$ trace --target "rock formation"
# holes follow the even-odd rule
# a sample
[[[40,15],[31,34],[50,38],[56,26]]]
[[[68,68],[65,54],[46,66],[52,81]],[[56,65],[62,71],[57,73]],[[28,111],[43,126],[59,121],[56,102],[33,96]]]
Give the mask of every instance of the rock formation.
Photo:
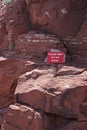
[[[17,130],[21,129],[24,130],[26,129],[31,130],[29,129],[38,130],[59,130],[57,129],[64,130],[71,130],[78,129],[78,130],[82,129],[86,130],[87,128],[87,95],[86,97],[87,91],[87,84],[85,78],[85,72],[81,74],[75,75],[66,75],[60,76],[55,77],[56,69],[56,67],[49,66],[43,66],[40,71],[40,68],[35,69],[20,76],[15,92],[15,98],[16,102],[15,104],[10,106],[7,113],[4,124],[2,126],[2,130],[11,130],[9,129]]]
[[[0,129],[3,130],[87,130],[87,0],[38,0],[10,0],[6,2],[5,0],[0,0]],[[55,49],[64,52],[66,56],[66,62],[63,64],[50,64],[46,62],[46,58],[48,53],[51,49]]]
[[[56,49],[66,52],[66,50],[63,44],[61,44],[61,41],[55,36],[57,35],[50,35],[34,31],[30,31],[29,33],[25,34],[19,36],[15,42],[16,46],[15,45],[15,50],[24,57],[28,57],[29,58],[30,56],[30,59],[33,59],[37,61],[40,61],[40,58],[43,62],[44,61],[46,57],[48,52],[52,49]]]
[[[27,2],[27,10],[29,11],[30,15],[30,17],[31,21],[36,28],[38,28],[38,27],[49,32],[55,33],[56,34],[61,37],[73,36],[77,35],[76,34],[79,30],[80,29],[83,22],[84,16],[86,14],[87,8],[86,10],[87,4],[87,0],[72,0],[54,0],[56,1],[50,0],[41,0],[43,1],[38,0],[31,2],[29,1],[31,0],[26,0]]]

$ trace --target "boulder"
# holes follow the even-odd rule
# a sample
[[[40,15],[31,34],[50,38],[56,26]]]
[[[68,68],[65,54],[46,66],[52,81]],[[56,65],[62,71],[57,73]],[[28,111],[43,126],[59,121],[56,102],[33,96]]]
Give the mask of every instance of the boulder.
[[[26,71],[34,69],[35,65],[34,67],[34,63],[27,61],[15,59],[16,60],[7,58],[1,57],[0,58],[0,126],[2,122],[6,113],[7,107],[11,104],[15,102],[14,97],[14,92],[17,85],[18,76],[26,72]]]
[[[7,113],[5,119],[1,128],[3,130],[27,130],[25,129],[30,130],[30,129],[37,130],[59,130],[57,129],[62,130],[75,130],[73,129],[79,130],[83,130],[81,129],[86,130],[87,128],[87,121],[81,122],[76,121],[75,119],[71,119],[71,120],[54,114],[49,114],[39,111],[27,106],[18,104],[13,104],[15,105],[10,105]]]
[[[14,60],[15,59],[11,59],[0,57],[0,75],[1,73],[0,78],[0,87],[1,85],[0,90],[0,109],[7,105],[8,105],[13,102],[14,98],[14,95],[13,94],[15,90],[15,88],[17,84],[17,80],[19,75],[26,72],[28,70],[32,70],[34,68],[34,64],[32,62],[24,61],[16,59]]]
[[[86,70],[86,69],[83,65],[83,68],[81,68],[74,66],[69,66],[65,65],[67,66],[63,65],[65,66],[59,66],[59,68],[56,74],[58,76],[69,75],[67,76],[72,75],[76,75],[80,74]]]
[[[39,112],[29,107],[23,105],[17,104],[15,105],[11,105],[8,110],[8,112],[6,116],[6,119],[2,126],[2,130],[17,130],[21,129],[22,130],[27,130],[25,129],[30,130],[30,129],[33,130],[46,130],[45,127],[45,125],[49,124],[48,123],[48,121],[45,114],[41,112]],[[46,124],[44,124],[45,122]]]
[[[87,10],[86,9],[87,5],[87,1],[85,0],[86,1],[78,0],[80,1],[72,0],[74,1],[66,0],[59,0],[55,1],[51,0],[44,0],[42,1],[38,0],[31,2],[30,0],[26,0],[27,8],[27,9],[30,14],[30,18],[32,25],[32,27],[37,29],[40,28],[42,30],[56,34],[60,37],[62,37],[75,36],[80,29],[83,21],[84,16]]]
[[[39,109],[47,113],[54,114],[66,117],[67,118],[74,118],[80,120],[80,121],[85,120],[87,119],[86,112],[85,114],[87,107],[85,102],[84,104],[84,99],[86,103],[86,99],[87,97],[86,94],[87,90],[87,86],[86,82],[87,78],[86,72],[81,73],[83,74],[73,75],[69,75],[59,76],[55,77],[55,73],[50,73],[50,71],[48,71],[44,74],[40,75],[35,78],[34,79],[31,75],[27,80],[25,73],[24,77],[20,77],[17,87],[15,91],[15,94],[17,102],[20,102],[31,106],[36,109]],[[81,109],[85,109],[83,113]],[[80,96],[79,94],[80,92]],[[83,108],[82,106],[83,104]],[[21,79],[22,78],[24,79]]]

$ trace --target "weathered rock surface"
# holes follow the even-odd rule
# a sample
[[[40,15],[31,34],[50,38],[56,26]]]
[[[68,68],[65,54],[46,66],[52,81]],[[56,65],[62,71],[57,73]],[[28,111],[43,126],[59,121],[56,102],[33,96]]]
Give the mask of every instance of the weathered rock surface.
[[[14,26],[12,30],[12,33],[14,33],[15,38],[19,35],[28,31],[26,30],[29,30],[29,22],[28,15],[26,9],[26,5],[24,0],[15,0],[17,1],[14,0],[12,1],[8,4],[8,5],[6,9],[6,18],[5,16],[6,20],[6,24],[8,33],[11,29],[11,26],[9,24],[10,20],[14,20]]]
[[[57,129],[62,130],[75,130],[73,129],[79,130],[83,130],[81,129],[86,130],[87,128],[87,122],[81,122],[73,121],[73,118],[70,123],[70,120],[60,116],[52,115],[44,113],[45,112],[38,111],[30,107],[24,106],[26,105],[15,104],[13,105],[11,105],[8,110],[8,115],[7,113],[6,119],[3,124],[2,126],[2,130],[27,130],[25,129],[30,130],[30,129],[37,130],[59,130]]]
[[[6,116],[7,111],[8,107],[4,107],[3,109],[0,109],[0,128],[2,124],[5,116]]]
[[[11,0],[8,4],[4,4],[6,3],[2,0],[0,3],[1,4],[0,7],[0,48],[3,49],[8,49],[9,40],[10,35],[12,37],[11,38],[12,40],[16,40],[17,36],[23,33],[26,33],[29,29],[30,31],[30,23],[28,17],[28,15],[26,9],[26,5],[24,0]],[[12,26],[11,24],[10,20],[11,22],[13,19],[14,23]],[[9,36],[9,32],[10,34]]]
[[[6,33],[5,22],[4,24],[5,17],[4,19],[5,9],[6,7],[3,1],[0,1],[0,48],[4,47],[2,46],[7,46],[5,45],[7,44],[3,45],[3,41],[5,37]]]
[[[0,119],[0,124],[1,126],[1,121],[3,118],[3,114],[6,114],[3,112],[4,109],[3,108],[10,106],[8,105],[14,102],[14,92],[17,84],[18,76],[24,73],[29,70],[31,70],[35,68],[33,63],[32,62],[16,59],[11,59],[0,57],[0,112],[1,110],[2,112]]]
[[[0,56],[0,127],[2,124],[1,130],[49,130],[87,130],[87,51],[87,0],[54,0],[12,0],[6,5],[3,0],[0,0],[0,54],[3,54],[4,58]],[[52,49],[58,49],[65,52],[70,55],[70,63],[66,63],[65,65],[49,65],[39,61],[44,61],[48,52]],[[13,42],[16,44],[14,52],[8,52],[9,44]],[[27,60],[34,59],[35,63]],[[10,106],[10,104],[14,104]]]
[[[78,65],[77,67],[75,66],[66,66],[68,65],[64,66],[63,65],[59,67],[59,69],[56,74],[58,76],[69,75],[67,76],[72,75],[76,75],[80,74],[86,70],[86,67],[84,66],[81,68],[80,69]]]
[[[48,122],[48,121],[45,114],[41,112],[36,111],[33,109],[26,106],[25,106],[18,104],[16,105],[11,105],[8,110],[8,113],[6,119],[8,121],[4,122],[4,123],[2,127],[2,130],[21,130],[19,129],[24,130],[28,129],[27,130],[33,129],[31,130],[45,130],[47,126]]]
[[[65,44],[67,48],[71,54],[72,55],[73,55],[79,58],[79,60],[83,60],[87,62],[87,13],[84,18],[82,27],[81,28],[77,34],[77,36],[75,37],[71,37],[67,39],[66,40]]]
[[[68,38],[68,40],[66,44],[64,45],[68,48],[69,52],[73,55],[77,55],[79,57],[81,56],[86,57],[87,54],[86,53],[87,47],[86,42],[87,32],[86,34],[87,26],[87,0],[82,1],[82,0],[77,1],[73,0],[74,1],[66,0],[57,0],[59,1],[47,0],[40,1],[38,0],[34,1],[24,0],[14,0],[5,5],[2,1],[1,5],[0,14],[0,27],[1,25],[0,32],[0,42],[1,48],[6,49],[8,48],[9,40],[9,39],[15,41],[19,35],[27,32],[31,29],[43,30],[49,32],[53,34],[57,34],[58,37],[62,40],[66,41],[65,39],[61,39],[63,38],[71,36],[76,36],[73,38]],[[13,25],[10,24],[11,22],[11,20],[15,21]]]
[[[87,0],[83,1],[84,0],[77,0],[79,1],[73,0],[74,1],[68,0],[55,0],[57,1],[49,0],[41,0],[43,1],[38,0],[36,1],[32,1],[26,0],[27,6],[27,10],[28,10],[30,14],[30,18],[32,23],[37,29],[40,28],[43,30],[54,33],[61,37],[72,36],[76,35],[79,30],[81,27],[84,17],[85,14],[87,10],[86,8],[87,6]]]
[[[27,71],[28,69],[31,70],[34,68],[33,64],[31,61],[30,63],[26,61],[15,60],[3,58],[1,58],[0,63],[0,74],[1,72],[0,79],[0,87],[1,85],[0,90],[0,99],[1,97],[0,102],[0,108],[4,107],[2,106],[7,104],[4,103],[5,100],[8,104],[10,99],[11,101],[11,98],[12,100],[11,95],[13,95],[12,91],[14,91],[14,90],[16,86],[15,86],[17,83],[17,79],[19,75]]]
[[[80,38],[77,37],[68,39],[66,43],[65,41],[65,45],[67,46],[67,48],[72,56],[79,58],[79,60],[83,60],[87,62],[87,36]]]
[[[49,69],[49,67],[46,73],[45,71],[40,77],[36,71],[37,75],[36,78],[33,78],[31,74],[30,80],[29,78],[28,80],[25,73],[25,78],[24,83],[21,79],[22,82],[19,82],[17,87],[15,93],[17,96],[18,103],[19,102],[21,102],[29,105],[36,109],[40,109],[48,113],[55,114],[63,116],[70,118],[77,118],[78,120],[82,120],[86,119],[85,115],[80,112],[80,108],[79,106],[81,105],[82,101],[86,99],[87,88],[86,79],[86,72],[85,72],[82,74],[74,76],[73,75],[57,77],[53,77],[56,75],[53,73],[54,68]],[[77,97],[77,100],[74,99]],[[32,74],[34,72],[33,70]],[[80,92],[80,96],[79,94]]]
[[[19,130],[21,128],[22,130],[26,129],[27,124],[27,129],[40,130],[67,130],[71,130],[75,129],[80,130],[83,128],[83,130],[86,130],[87,128],[87,90],[86,75],[86,71],[81,74],[75,75],[67,75],[55,77],[56,71],[57,73],[56,67],[52,66],[48,67],[47,66],[43,66],[40,71],[40,68],[35,69],[20,76],[17,88],[16,87],[15,94],[16,102],[21,105],[20,105],[14,104],[14,106],[10,106],[4,123],[2,126],[2,130],[17,129]],[[29,111],[31,107],[35,112],[39,112],[40,115],[39,118],[40,118],[40,122],[38,122],[38,118],[31,123],[31,125],[28,125],[30,123],[29,122],[27,118],[28,114],[23,111],[27,109],[21,110],[23,104],[26,109],[26,106]],[[24,126],[22,128],[22,122],[26,122]],[[37,127],[33,127],[36,123],[37,121]],[[17,116],[19,117],[17,122]],[[43,113],[42,116],[40,113]],[[30,121],[32,119],[30,118],[29,118]],[[29,115],[31,116],[30,112]],[[21,117],[23,116],[24,118]]]
[[[61,42],[56,36],[57,35],[51,35],[38,32],[34,31],[32,31],[26,34],[20,35],[15,42],[16,44],[15,50],[20,54],[25,57],[30,57],[30,59],[36,59],[38,61],[41,59],[44,63],[45,58],[47,57],[47,53],[50,51],[52,50],[50,49],[58,49],[58,50],[66,52],[66,50],[64,46]]]
[[[39,28],[42,30],[56,34],[61,38],[61,37],[64,38],[68,38],[67,42],[64,42],[71,55],[74,55],[80,58],[81,59],[86,59],[87,62],[87,51],[86,53],[87,47],[87,0],[83,1],[81,0],[77,1],[73,0],[74,1],[66,0],[61,0],[55,1],[51,0],[35,1],[31,2],[28,0],[27,3],[27,10],[28,10],[30,14],[31,24],[32,22],[34,29],[36,26],[37,30]],[[69,38],[67,37],[72,36]],[[71,37],[74,36],[76,37]],[[66,41],[65,39],[63,40]]]

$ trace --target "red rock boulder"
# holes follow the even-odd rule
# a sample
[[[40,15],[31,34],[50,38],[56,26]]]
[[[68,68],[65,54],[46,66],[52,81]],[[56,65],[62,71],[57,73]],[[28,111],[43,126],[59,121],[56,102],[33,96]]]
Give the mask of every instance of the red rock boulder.
[[[15,88],[17,84],[17,80],[19,75],[27,71],[28,69],[31,70],[34,68],[33,63],[32,63],[25,61],[14,59],[16,60],[1,57],[0,60],[0,75],[1,73],[0,78],[0,87],[1,85],[0,90],[0,108],[2,108],[7,105],[8,105],[13,102],[14,98],[14,95],[13,94],[15,90]]]
[[[29,16],[32,24],[34,28],[38,29],[39,27],[42,30],[56,34],[61,37],[75,36],[81,27],[83,20],[87,5],[87,0],[83,1],[81,0],[77,1],[63,0],[59,0],[55,1],[51,0],[45,0],[41,1],[39,0],[31,2],[32,1],[26,0],[27,5],[27,9],[30,14]]]
[[[31,72],[31,76],[29,76],[29,78],[27,73],[27,77],[25,73],[25,78],[19,81],[18,85],[15,92],[17,100],[17,102],[21,102],[29,105],[36,109],[39,109],[47,113],[54,114],[66,117],[67,118],[75,118],[79,120],[86,120],[87,118],[86,114],[87,114],[85,109],[87,109],[86,102],[87,95],[86,97],[87,89],[86,79],[87,77],[86,72],[83,73],[78,75],[67,75],[55,77],[56,70],[55,72],[54,69],[54,68],[49,69],[49,68],[45,71],[43,71],[40,75],[40,72],[36,71],[33,70],[32,74]],[[81,109],[83,109],[84,112],[83,113]],[[36,72],[36,76],[34,75],[32,75],[35,74]],[[23,81],[25,82],[20,82]],[[79,94],[80,92],[80,96]],[[85,100],[85,104],[84,102]],[[23,80],[24,79],[26,80]]]

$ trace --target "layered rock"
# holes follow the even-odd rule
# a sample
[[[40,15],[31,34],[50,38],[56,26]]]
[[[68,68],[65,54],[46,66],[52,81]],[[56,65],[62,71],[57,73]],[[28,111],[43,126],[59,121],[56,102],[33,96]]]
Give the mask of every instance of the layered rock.
[[[82,60],[87,61],[87,37],[77,38],[79,37],[73,37],[75,38],[71,38],[66,41],[68,42],[65,42],[65,44],[67,48],[72,56],[78,58],[80,60]]]
[[[10,32],[10,36],[12,40],[16,40],[17,36],[23,33],[26,33],[29,29],[30,31],[30,24],[28,16],[26,9],[26,5],[24,0],[18,0],[14,1],[16,0],[12,1],[14,0],[10,1],[7,4],[3,1],[1,1],[0,10],[0,46],[1,50],[8,49],[9,41],[9,34]],[[12,26],[11,24],[10,20],[11,22],[13,19],[14,23]]]
[[[6,108],[7,110],[7,108],[10,104],[14,103],[14,92],[17,85],[18,76],[22,74],[23,73],[24,73],[29,70],[32,70],[34,68],[34,64],[32,62],[15,59],[11,59],[0,57],[0,113],[2,110],[2,114],[0,114],[1,115],[0,120],[0,126],[3,119],[3,115],[5,115],[4,109]]]
[[[6,58],[1,57],[0,60],[0,123],[0,127],[2,124],[2,130],[23,130],[27,129],[32,130],[75,130],[87,130],[87,67],[87,52],[86,54],[87,46],[87,9],[87,0],[55,0],[57,1],[49,0],[11,0],[8,4],[4,4],[2,0],[0,0],[0,53],[4,50],[9,48],[9,43],[15,42],[15,52],[10,52],[6,51],[2,53]],[[61,65],[49,65],[41,66],[44,64],[40,64],[40,61],[44,61],[48,53],[51,49],[57,49],[65,52],[67,51],[73,59],[71,63],[67,63],[65,66]],[[27,60],[32,60],[33,58],[35,62],[39,62],[39,64],[33,63]],[[33,31],[29,32],[30,29],[39,31]],[[8,111],[6,110],[9,105]],[[10,106],[10,104],[14,104]]]
[[[13,93],[17,84],[17,79],[19,75],[27,71],[28,69],[31,70],[35,67],[34,66],[33,64],[26,61],[15,60],[9,59],[2,59],[0,62],[0,74],[1,72],[0,81],[1,86],[0,89],[0,107],[1,109],[4,105],[5,107],[7,103],[8,105],[10,101],[11,102],[13,99]]]
[[[87,62],[87,51],[86,53],[87,49],[87,31],[86,33],[87,29],[87,13],[84,18],[83,25],[81,29],[77,34],[77,37],[71,37],[67,39],[66,40],[65,44],[67,48],[71,54],[72,55],[78,58],[80,59],[78,60],[82,60]]]
[[[48,123],[48,121],[45,114],[41,112],[38,112],[33,109],[23,105],[17,104],[15,105],[11,105],[8,111],[8,114],[6,118],[8,121],[5,122],[2,127],[2,130],[16,130],[23,129],[23,130],[27,129],[30,130],[28,129],[37,130],[44,130],[47,128],[45,127]]]
[[[60,51],[66,52],[66,50],[64,46],[61,42],[56,36],[57,35],[52,35],[41,33],[34,31],[32,31],[26,34],[20,35],[15,42],[16,45],[15,50],[20,54],[26,57],[30,57],[32,59],[36,59],[38,62],[41,58],[42,59],[44,63],[44,61],[46,57],[48,52],[52,50],[50,49],[58,49]]]
[[[56,114],[64,116],[70,118],[76,118],[80,120],[84,120],[86,118],[85,115],[80,112],[80,108],[79,107],[84,99],[86,99],[86,95],[87,85],[85,79],[86,81],[86,72],[82,74],[74,76],[73,75],[57,77],[54,77],[55,73],[56,73],[54,68],[47,68],[49,69],[45,72],[42,71],[42,74],[37,74],[39,73],[35,71],[37,75],[38,76],[34,77],[32,75],[34,73],[34,69],[33,71],[29,80],[25,79],[24,84],[20,82],[19,83],[16,89],[16,91],[17,97],[19,102],[24,102],[22,103],[28,104],[34,108],[43,110],[44,111],[48,113]],[[77,97],[77,100],[74,99]],[[80,93],[80,95],[77,94]],[[25,76],[26,78],[26,73]],[[78,77],[78,82],[77,80]],[[44,73],[46,74],[43,74]]]
[[[58,130],[56,129],[63,130],[71,130],[75,129],[82,130],[80,129],[86,130],[87,128],[87,98],[86,94],[87,92],[86,75],[86,71],[81,74],[77,75],[66,75],[55,77],[56,71],[57,73],[57,68],[53,66],[49,67],[45,66],[43,66],[40,71],[40,67],[30,72],[28,72],[21,76],[19,79],[18,85],[15,92],[16,102],[21,105],[20,105],[14,104],[14,106],[10,106],[6,117],[5,122],[2,127],[3,130],[13,129],[17,130],[21,128],[21,124],[26,121],[26,123],[23,127],[22,130],[26,129],[26,125],[28,125],[29,122],[26,116],[28,116],[27,111],[25,115],[25,111],[20,108],[22,104],[26,109],[26,105],[29,109],[33,108],[35,112],[39,112],[41,121],[38,125],[38,119],[37,117],[35,121],[33,118],[33,122],[29,126],[27,129],[31,129],[31,125],[33,128],[33,130],[50,130]],[[37,121],[37,127],[33,127],[32,125],[36,123]],[[16,116],[18,116],[18,114],[20,119],[17,120]],[[25,118],[20,117],[24,115]],[[41,115],[42,112],[44,116]],[[30,120],[32,117],[28,119]],[[30,112],[29,115],[31,116]],[[17,112],[20,111],[20,115],[19,112]]]
[[[24,106],[26,105],[14,104],[16,105],[11,105],[8,110],[8,113],[6,117],[6,121],[2,126],[2,130],[18,130],[22,129],[23,130],[27,129],[30,130],[30,129],[37,130],[55,130],[53,129],[58,130],[58,129],[61,130],[72,130],[74,129],[83,130],[81,129],[86,130],[87,128],[87,123],[85,122],[81,122],[73,121],[73,118],[71,122],[70,123],[69,119],[65,119],[64,117],[53,115],[47,114],[43,112],[39,111],[37,111],[34,109],[30,107]],[[17,119],[19,120],[16,120]]]
[[[87,17],[87,8],[86,10],[87,4],[87,0],[83,1],[81,0],[77,1],[73,1],[67,0],[69,1],[63,0],[56,1],[50,0],[45,0],[43,1],[37,1],[29,2],[31,1],[26,1],[27,5],[27,9],[30,13],[30,17],[32,24],[33,28],[39,29],[37,28],[39,28],[42,30],[56,34],[62,39],[65,44],[66,48],[69,50],[70,54],[75,56],[76,57],[80,59],[78,60],[82,59],[85,61],[87,61],[86,56],[87,58],[87,52],[86,54],[87,46]],[[67,40],[64,38],[68,38]],[[70,39],[69,37],[70,35]]]

